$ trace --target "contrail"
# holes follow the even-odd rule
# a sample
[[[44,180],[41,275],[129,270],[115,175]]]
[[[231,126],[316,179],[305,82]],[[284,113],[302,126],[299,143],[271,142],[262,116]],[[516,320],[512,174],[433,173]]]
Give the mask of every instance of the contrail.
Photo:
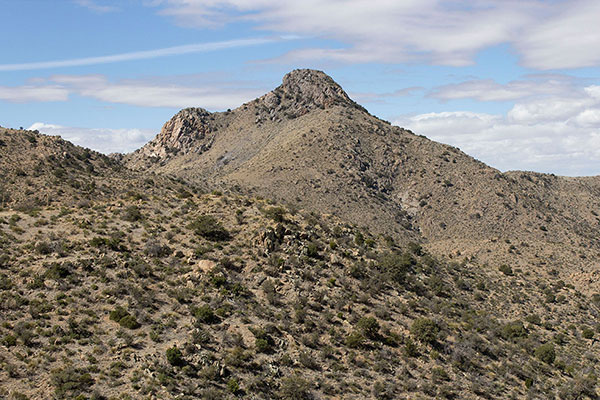
[[[295,39],[295,37],[264,37],[262,38],[240,39],[225,41],[221,41],[186,45],[143,51],[117,54],[105,56],[49,61],[17,64],[0,64],[0,71],[18,71],[81,66],[93,65],[136,60],[148,59],[193,53],[199,53],[241,47],[253,46]]]

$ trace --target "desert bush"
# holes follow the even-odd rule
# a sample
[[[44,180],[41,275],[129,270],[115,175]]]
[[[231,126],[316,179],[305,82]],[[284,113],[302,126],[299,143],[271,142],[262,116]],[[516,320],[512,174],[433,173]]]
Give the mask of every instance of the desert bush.
[[[127,310],[120,306],[117,306],[114,310],[110,312],[109,317],[111,320],[116,322],[123,327],[130,329],[136,329],[141,326],[134,316],[130,314]]]
[[[345,340],[345,344],[347,347],[354,348],[358,348],[363,346],[365,342],[365,338],[360,332],[356,331],[354,331],[347,336]]]
[[[11,347],[16,345],[17,343],[17,339],[14,335],[8,334],[2,339],[2,344],[7,347]]]
[[[513,275],[513,271],[511,267],[509,265],[503,264],[499,266],[499,271],[508,276],[512,276]]]
[[[378,321],[373,317],[363,317],[357,322],[357,327],[363,335],[367,338],[372,339],[376,339],[379,334],[380,325]]]
[[[256,337],[255,342],[256,351],[260,353],[270,353],[272,350],[272,346],[267,339],[261,338],[257,338]]]
[[[308,400],[312,399],[312,396],[310,390],[311,385],[308,381],[297,375],[292,376],[288,377],[282,379],[279,390],[279,397],[283,400]]]
[[[168,245],[153,241],[149,241],[145,246],[144,253],[151,257],[167,257],[172,253],[172,249]]]
[[[285,217],[286,211],[284,208],[280,207],[270,207],[264,210],[263,211],[264,215],[269,218],[277,222],[283,222],[285,221]]]
[[[302,351],[299,355],[299,360],[300,364],[307,368],[314,370],[319,370],[320,368],[319,364],[316,357],[312,357],[314,356],[309,352]]]
[[[528,333],[525,327],[521,321],[514,321],[503,325],[500,331],[500,336],[506,340],[510,340],[518,338],[527,337]]]
[[[196,234],[209,240],[216,241],[224,241],[230,239],[230,235],[228,231],[212,216],[204,215],[199,217],[188,226],[189,229],[193,230]]]
[[[543,362],[551,365],[554,361],[556,355],[554,345],[551,343],[547,343],[541,345],[535,349],[534,355]]]
[[[181,350],[175,346],[166,350],[166,357],[168,362],[173,366],[183,366],[185,363]]]
[[[412,323],[410,330],[411,334],[418,340],[423,343],[434,344],[437,340],[440,332],[440,328],[438,324],[434,321],[428,318],[419,318]]]
[[[208,305],[203,305],[194,309],[193,314],[196,319],[197,323],[206,324],[210,324],[217,323],[219,320],[218,316],[214,312],[212,308]]]
[[[315,242],[311,242],[307,245],[306,250],[306,255],[311,258],[319,258],[319,247],[318,243]]]
[[[379,268],[388,275],[391,280],[397,283],[404,283],[406,275],[412,268],[416,264],[416,260],[408,253],[404,253],[386,252],[379,259]]]
[[[55,393],[58,398],[75,398],[83,393],[90,391],[91,386],[94,382],[94,380],[90,374],[86,370],[70,367],[54,370],[51,374],[51,382],[55,389]]]
[[[123,211],[122,216],[123,220],[130,222],[135,222],[139,221],[143,219],[143,216],[140,210],[136,205],[133,205],[128,207]]]

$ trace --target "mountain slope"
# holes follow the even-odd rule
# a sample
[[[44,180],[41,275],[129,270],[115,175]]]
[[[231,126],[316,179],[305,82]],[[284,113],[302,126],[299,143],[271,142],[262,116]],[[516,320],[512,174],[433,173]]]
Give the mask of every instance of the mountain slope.
[[[600,359],[598,347],[600,298],[590,271],[577,271],[577,260],[593,260],[591,248],[549,241],[557,222],[544,219],[547,229],[532,233],[535,244],[506,239],[489,241],[494,264],[456,254],[435,257],[416,243],[403,244],[389,235],[374,235],[348,221],[315,211],[314,203],[300,210],[256,196],[201,191],[192,183],[128,169],[111,159],[56,138],[27,131],[0,130],[0,170],[5,197],[0,212],[0,397],[10,399],[113,399],[142,398],[179,399],[464,399],[596,399]],[[446,202],[469,203],[461,188],[492,198],[477,176],[510,188],[521,186],[537,197],[515,199],[526,210],[567,204],[567,190],[594,192],[595,179],[573,180],[533,174],[501,174],[457,151],[378,121],[342,97],[329,103],[333,94],[314,107],[310,105],[294,108],[299,115],[285,123],[290,132],[250,130],[246,138],[261,140],[263,147],[241,146],[231,159],[224,159],[204,178],[186,170],[195,181],[218,186],[249,176],[257,180],[256,192],[272,189],[259,181],[281,171],[264,171],[265,165],[282,147],[309,159],[286,164],[287,154],[278,154],[279,166],[312,168],[310,163],[346,164],[345,170],[316,176],[306,195],[318,202],[314,191],[336,179],[358,178],[336,188],[342,196],[360,194],[363,214],[397,229],[403,239],[426,231],[425,217],[432,218],[431,235],[437,234],[433,219]],[[168,151],[160,162],[139,158],[155,169],[199,161],[189,153],[197,148],[196,156],[210,153],[227,127],[244,121],[245,114],[236,112],[201,116],[217,130],[197,134],[213,142],[203,150],[195,138],[177,153]],[[402,204],[404,228],[375,214],[394,204]],[[398,195],[397,189],[409,181],[416,192],[427,189],[432,195],[421,199]],[[332,131],[317,131],[303,123],[332,125]],[[526,252],[538,245],[540,253],[529,264]],[[296,190],[274,180],[267,182],[278,190]],[[294,135],[293,129],[307,129],[306,137]],[[575,255],[566,250],[542,253],[570,245]],[[471,165],[472,170],[450,168],[454,165]],[[351,201],[344,212],[359,210]],[[342,154],[353,154],[355,158],[332,159]],[[551,257],[562,264],[543,265]],[[246,176],[235,164],[250,168]],[[379,136],[399,146],[384,145]],[[593,196],[575,202],[594,202]],[[503,266],[501,254],[511,259]],[[319,164],[310,173],[321,174]],[[334,199],[325,189],[322,197]]]
[[[294,206],[333,214],[378,233],[391,234],[406,240],[423,240],[438,254],[458,254],[490,261],[498,258],[516,258],[516,264],[555,262],[567,253],[577,266],[581,265],[588,271],[596,267],[588,259],[599,255],[600,178],[570,178],[526,172],[502,173],[449,146],[434,142],[378,119],[352,101],[330,77],[319,71],[297,70],[285,76],[282,85],[271,92],[230,112],[210,113],[200,109],[186,109],[174,116],[152,142],[125,158],[128,167],[181,177],[211,187],[238,188],[243,191],[285,202]],[[508,241],[517,251],[509,254],[502,244]],[[571,252],[580,253],[588,260],[572,256]]]

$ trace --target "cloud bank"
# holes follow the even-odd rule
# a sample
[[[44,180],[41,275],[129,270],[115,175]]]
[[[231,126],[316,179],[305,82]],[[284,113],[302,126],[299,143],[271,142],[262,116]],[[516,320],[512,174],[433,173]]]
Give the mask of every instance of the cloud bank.
[[[259,29],[283,33],[297,34],[336,40],[343,44],[338,48],[312,48],[293,51],[287,55],[287,60],[308,59],[331,59],[343,62],[382,62],[399,63],[424,61],[442,65],[461,66],[472,64],[476,52],[493,46],[509,42],[518,53],[524,66],[541,70],[585,67],[600,65],[600,52],[589,50],[600,48],[600,3],[596,0],[484,0],[480,1],[460,0],[409,0],[401,1],[379,0],[334,0],[330,1],[310,0],[299,2],[267,0],[165,0],[152,3],[159,6],[161,14],[173,18],[182,25],[214,28],[238,22],[255,24]]]
[[[132,129],[97,129],[68,127],[59,125],[40,122],[36,122],[27,129],[32,130],[37,130],[47,135],[60,136],[64,139],[81,146],[89,148],[107,154],[115,152],[130,152],[142,146],[155,136],[156,132],[148,130]]]
[[[158,107],[181,108],[196,106],[212,110],[223,110],[229,108],[234,108],[264,93],[264,89],[252,88],[227,84],[222,82],[199,83],[196,87],[173,83],[168,80],[152,79],[123,80],[112,82],[102,75],[56,75],[46,79],[39,79],[33,84],[12,87],[0,86],[0,99],[12,102],[42,102],[67,101],[70,95],[77,95],[98,100],[109,103],[115,103],[146,107]]]
[[[434,140],[457,146],[467,153],[501,170],[529,170],[575,176],[580,175],[600,175],[600,86],[589,86],[578,91],[576,96],[559,97],[553,96],[534,99],[524,99],[519,101],[505,114],[474,113],[469,111],[432,113],[399,117],[394,123],[412,130],[416,133],[425,135]]]

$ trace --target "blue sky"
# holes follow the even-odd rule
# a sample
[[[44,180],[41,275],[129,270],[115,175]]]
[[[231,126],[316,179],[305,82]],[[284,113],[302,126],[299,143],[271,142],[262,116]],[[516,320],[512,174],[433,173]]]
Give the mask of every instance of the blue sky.
[[[0,54],[0,126],[38,129],[103,152],[129,152],[141,146],[159,131],[163,123],[182,107],[197,106],[218,111],[236,107],[278,86],[284,74],[295,68],[314,68],[326,71],[355,99],[373,114],[441,142],[448,143],[501,170],[523,169],[567,175],[600,175],[600,19],[600,3],[596,0],[403,0],[306,0],[302,2],[261,0],[0,0],[2,50]]]

